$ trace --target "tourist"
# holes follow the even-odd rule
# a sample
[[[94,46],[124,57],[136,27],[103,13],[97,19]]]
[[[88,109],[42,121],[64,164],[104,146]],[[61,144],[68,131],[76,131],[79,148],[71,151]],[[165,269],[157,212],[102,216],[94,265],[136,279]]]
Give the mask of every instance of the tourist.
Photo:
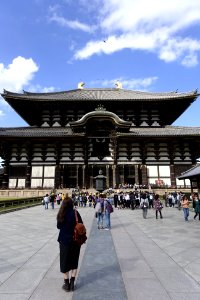
[[[43,200],[44,200],[45,208],[46,209],[48,209],[49,200],[49,196],[47,193],[46,195]]]
[[[163,218],[162,213],[163,204],[162,203],[159,198],[159,196],[157,193],[154,198],[153,205],[154,208],[156,213],[156,219],[158,219],[158,211],[160,215],[161,220]]]
[[[172,207],[172,193],[169,193],[168,198],[169,207]]]
[[[198,198],[198,194],[195,194],[194,199],[195,205],[194,206],[195,216],[194,214],[194,219],[196,219],[196,218],[199,214],[199,221],[200,219],[200,199]]]
[[[60,194],[57,194],[56,199],[57,205],[60,205],[61,198]]]
[[[189,201],[186,196],[187,195],[184,195],[181,201],[181,205],[183,209],[184,217],[185,221],[188,221],[189,213]]]
[[[104,201],[104,206],[105,222],[105,230],[110,230],[111,228],[110,214],[113,212],[113,208],[112,205],[108,199],[109,198],[105,198]]]
[[[52,209],[54,209],[54,207],[55,195],[53,192],[50,196],[50,199],[49,200],[51,204]]]
[[[130,193],[130,206],[133,211],[135,208],[135,196],[132,190]]]
[[[149,205],[149,202],[147,197],[145,193],[144,193],[141,195],[141,199],[140,206],[143,211],[143,218],[145,219],[147,218],[147,214]]]
[[[73,239],[74,230],[76,223],[75,212],[73,207],[73,203],[72,199],[67,196],[62,202],[62,204],[57,215],[57,228],[60,230],[58,238],[58,241],[60,245],[60,270],[64,276],[64,283],[62,287],[65,291],[74,291],[74,285],[75,279],[77,272],[78,264],[80,251],[80,247]],[[78,222],[83,223],[80,215],[77,210]],[[71,272],[71,278],[69,277]]]
[[[117,208],[118,200],[118,195],[115,191],[114,198],[114,204],[115,208]]]
[[[100,197],[96,199],[95,212],[97,220],[97,223],[98,229],[104,229],[103,225],[103,221],[104,213],[103,214],[104,208],[104,201],[101,195],[100,196]]]

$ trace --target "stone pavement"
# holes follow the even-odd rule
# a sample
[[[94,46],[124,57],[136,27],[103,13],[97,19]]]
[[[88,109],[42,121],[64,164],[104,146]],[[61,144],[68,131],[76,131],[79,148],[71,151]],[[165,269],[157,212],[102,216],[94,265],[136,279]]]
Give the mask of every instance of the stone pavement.
[[[156,220],[154,210],[149,210],[147,219],[143,219],[141,210],[115,210],[111,217],[112,227],[111,231],[97,230],[93,208],[79,208],[80,212],[88,231],[88,243],[82,247],[81,251],[79,272],[74,293],[67,293],[61,289],[63,281],[62,275],[59,271],[59,264],[56,222],[57,206],[55,210],[49,209],[45,211],[43,205],[7,214],[0,216],[0,300],[7,300],[62,300],[97,299],[133,300],[165,300],[169,299],[178,300],[200,300],[200,221],[193,219],[194,213],[190,212],[190,222],[184,222],[183,213],[175,208],[163,208],[164,218]]]

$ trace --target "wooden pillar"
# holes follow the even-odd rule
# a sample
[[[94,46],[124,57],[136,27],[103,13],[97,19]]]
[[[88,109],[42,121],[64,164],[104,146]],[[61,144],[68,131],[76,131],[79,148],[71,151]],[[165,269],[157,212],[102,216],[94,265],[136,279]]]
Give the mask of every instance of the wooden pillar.
[[[176,186],[176,182],[174,168],[174,164],[171,164],[170,167],[170,172],[171,186],[174,187]]]
[[[78,181],[78,176],[79,172],[78,174],[79,165],[76,165],[76,188],[79,186]]]
[[[124,180],[124,165],[122,165],[123,173],[121,176],[120,174],[120,182],[121,184],[125,184]]]
[[[93,171],[94,173],[93,169],[93,165],[91,165],[91,170],[90,183],[90,187],[93,188],[94,188],[94,175]]]
[[[8,177],[9,169],[9,160],[6,159],[4,163],[3,177],[2,186],[3,189],[7,189],[9,186],[9,175]]]
[[[82,188],[85,188],[85,165],[83,165],[82,168]]]
[[[147,170],[147,166],[143,164],[144,165],[141,165],[142,180],[142,185],[146,185],[147,186],[148,185]]]
[[[61,188],[65,187],[63,186],[64,182],[64,165],[60,165],[60,188]]]
[[[114,165],[112,166],[113,176],[113,188],[115,188],[117,183],[116,182],[116,165]]]
[[[107,188],[111,187],[109,185],[109,165],[106,165],[106,188]]]
[[[138,166],[138,165],[135,165],[135,184],[138,185],[139,185],[139,174],[138,171],[139,173]]]
[[[31,189],[31,165],[29,162],[26,168],[26,173],[25,188],[29,189],[30,187]]]

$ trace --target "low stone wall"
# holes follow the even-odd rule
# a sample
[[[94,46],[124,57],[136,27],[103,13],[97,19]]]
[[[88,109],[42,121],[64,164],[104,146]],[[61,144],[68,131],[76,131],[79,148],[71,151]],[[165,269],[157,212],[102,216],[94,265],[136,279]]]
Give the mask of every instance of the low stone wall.
[[[0,197],[14,197],[12,198],[19,197],[38,197],[43,196],[47,194],[50,194],[51,190],[28,190],[24,189],[20,190],[16,189],[10,189],[8,190],[0,190]]]
[[[36,189],[9,189],[7,190],[0,190],[0,197],[26,197],[40,197],[46,195],[46,194],[50,194],[52,190],[48,189],[40,189],[42,190]],[[142,191],[147,191],[156,193],[157,194],[162,195],[166,192],[170,193],[171,192],[177,191],[181,191],[184,193],[191,193],[191,190],[189,189],[151,189],[147,189]],[[56,190],[56,193],[62,193],[66,194],[67,193],[70,197],[72,194],[72,190],[74,189],[60,189]],[[112,191],[117,192],[122,192],[126,193],[127,192],[134,191],[136,190],[132,189],[126,188],[128,189],[117,189]],[[93,194],[97,191],[94,189],[83,190],[81,191],[86,191]],[[192,191],[197,192],[198,192],[197,188]],[[109,191],[107,190],[106,190],[105,193]],[[140,191],[139,188],[138,191]]]
[[[22,197],[20,198],[27,197],[39,197],[44,196],[47,194],[49,195],[52,191],[52,189],[10,189],[2,190],[0,188],[0,197]],[[58,193],[62,193],[66,194],[67,193],[70,197],[72,194],[72,190],[74,189],[58,189],[54,192]]]

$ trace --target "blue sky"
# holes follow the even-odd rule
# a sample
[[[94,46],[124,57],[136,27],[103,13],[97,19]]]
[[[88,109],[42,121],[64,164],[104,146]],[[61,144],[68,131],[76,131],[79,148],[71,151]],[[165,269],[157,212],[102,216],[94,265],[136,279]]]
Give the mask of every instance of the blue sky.
[[[86,88],[97,87],[113,87],[117,80],[122,82],[123,88],[156,92],[163,92],[174,91],[185,92],[200,89],[200,0],[194,0],[104,0],[17,0],[0,0],[0,92],[6,89],[15,92],[20,92],[24,90],[36,92],[46,92],[76,89],[78,82],[83,81]],[[0,127],[11,127],[26,126],[25,122],[0,97]],[[183,126],[200,126],[200,98],[173,124]]]

